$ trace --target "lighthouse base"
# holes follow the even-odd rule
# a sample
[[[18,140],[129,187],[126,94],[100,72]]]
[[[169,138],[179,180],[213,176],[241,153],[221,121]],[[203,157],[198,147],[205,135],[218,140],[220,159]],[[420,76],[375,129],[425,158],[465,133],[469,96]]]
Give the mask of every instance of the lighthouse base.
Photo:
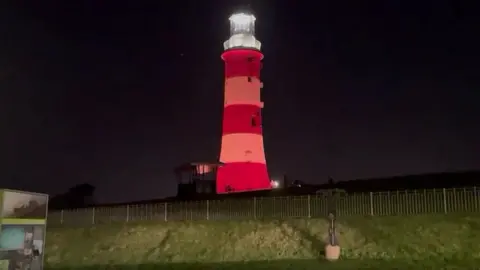
[[[263,190],[271,189],[271,185],[266,164],[247,162],[237,162],[233,163],[225,163],[222,167],[218,168],[216,182],[216,190],[217,194]]]

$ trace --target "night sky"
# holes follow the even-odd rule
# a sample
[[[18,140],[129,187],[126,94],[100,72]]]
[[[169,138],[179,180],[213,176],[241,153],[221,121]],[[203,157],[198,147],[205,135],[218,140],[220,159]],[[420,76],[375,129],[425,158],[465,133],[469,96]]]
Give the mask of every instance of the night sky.
[[[228,16],[250,2],[228,0],[177,1],[122,1],[62,1],[35,1],[16,2],[0,9],[0,44],[1,186],[57,194],[78,183],[89,182],[97,187],[96,198],[100,203],[148,199],[174,195],[176,191],[175,166],[187,161],[213,161],[218,159],[223,103],[223,65],[220,56],[229,33]],[[272,179],[286,173],[291,178],[313,183],[324,183],[329,176],[341,180],[434,172],[480,169],[480,135],[479,22],[472,7],[454,6],[445,1],[370,1],[363,6],[361,1],[297,1],[263,0],[253,2],[251,9],[257,17],[257,37],[262,43],[265,56],[263,70],[264,130],[267,158]]]

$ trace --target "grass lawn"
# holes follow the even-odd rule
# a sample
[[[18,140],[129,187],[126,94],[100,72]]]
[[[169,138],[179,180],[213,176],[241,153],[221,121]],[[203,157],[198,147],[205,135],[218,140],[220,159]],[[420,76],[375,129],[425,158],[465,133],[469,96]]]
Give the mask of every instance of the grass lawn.
[[[155,222],[115,225],[104,225],[88,228],[50,228],[47,234],[47,244],[45,260],[46,268],[51,270],[70,269],[86,270],[101,269],[265,269],[318,269],[323,266],[327,269],[474,269],[480,264],[480,217],[470,217],[462,215],[426,215],[405,217],[354,217],[342,218],[338,225],[339,240],[342,247],[342,259],[336,262],[326,262],[323,258],[323,248],[327,233],[328,223],[321,219],[307,219],[272,221]]]

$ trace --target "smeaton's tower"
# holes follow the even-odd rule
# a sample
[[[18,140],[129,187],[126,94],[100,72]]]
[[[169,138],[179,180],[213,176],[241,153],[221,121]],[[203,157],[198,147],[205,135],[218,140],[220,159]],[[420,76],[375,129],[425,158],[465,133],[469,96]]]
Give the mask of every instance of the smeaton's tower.
[[[262,119],[261,112],[264,105],[259,96],[263,85],[260,79],[260,72],[262,65],[263,54],[260,52],[261,44],[255,37],[255,17],[250,14],[240,13],[230,16],[230,37],[224,44],[224,51],[221,56],[225,63],[225,80],[223,122],[220,161],[224,165],[218,168],[216,180],[216,193],[240,192],[271,189],[271,182],[268,174],[265,156],[262,129]]]

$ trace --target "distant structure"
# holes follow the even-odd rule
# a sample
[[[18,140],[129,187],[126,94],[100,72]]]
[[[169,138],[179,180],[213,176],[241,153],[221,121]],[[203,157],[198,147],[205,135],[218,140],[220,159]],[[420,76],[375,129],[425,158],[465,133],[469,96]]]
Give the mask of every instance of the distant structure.
[[[213,163],[209,162],[189,162],[191,163],[186,163],[179,166],[175,169],[178,185],[177,194],[177,198],[186,199],[207,197],[209,195],[215,194],[215,179],[217,171],[223,164],[216,162]]]
[[[262,65],[263,54],[260,52],[261,44],[255,37],[255,17],[251,14],[240,13],[230,16],[230,38],[224,42],[224,51],[221,57],[225,63],[225,78],[223,124],[220,157],[220,162],[225,164],[218,168],[216,183],[216,194],[272,189],[271,182],[268,174],[264,150],[261,111],[264,105],[260,98],[260,91],[263,85],[260,79],[260,72]]]

